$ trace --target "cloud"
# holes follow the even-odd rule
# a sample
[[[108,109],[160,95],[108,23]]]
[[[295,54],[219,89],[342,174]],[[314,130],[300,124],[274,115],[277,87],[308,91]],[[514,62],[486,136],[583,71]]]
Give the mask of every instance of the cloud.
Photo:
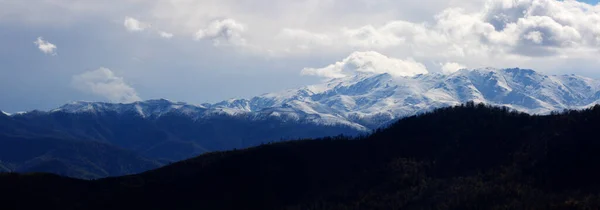
[[[152,27],[152,25],[148,23],[142,22],[138,20],[131,17],[126,17],[124,21],[124,25],[127,30],[131,32],[139,32],[144,31]],[[155,28],[155,32],[161,37],[167,39],[171,39],[174,35],[171,33],[164,31],[156,29]]]
[[[38,37],[36,41],[34,43],[38,46],[39,50],[45,54],[56,55],[56,52],[55,52],[57,48],[56,45],[53,44],[45,40],[43,40],[43,37]]]
[[[124,25],[127,30],[131,32],[136,32],[143,31],[151,26],[149,24],[141,22],[138,20],[131,17],[126,17],[124,21]]]
[[[487,66],[503,67],[519,65],[554,72],[565,71],[563,66],[574,60],[586,60],[588,66],[598,63],[593,58],[600,55],[600,7],[572,0],[473,0],[371,1],[357,0],[337,1],[257,0],[249,2],[237,0],[211,0],[195,1],[125,0],[126,7],[118,7],[99,3],[73,2],[69,0],[56,0],[33,5],[18,1],[0,9],[0,21],[43,21],[53,23],[60,19],[72,17],[70,22],[84,20],[88,17],[124,17],[133,13],[152,24],[152,28],[165,30],[178,36],[207,41],[217,46],[230,45],[246,50],[226,51],[241,54],[251,53],[278,59],[303,59],[309,62],[349,54],[356,51],[375,51],[400,58],[411,57],[425,64],[436,64],[448,61],[455,61],[470,67]],[[132,26],[140,22],[132,18]]]
[[[506,53],[532,57],[545,56],[559,56],[570,49],[583,51],[587,48],[597,48],[600,43],[596,38],[600,33],[600,28],[596,25],[600,24],[600,7],[595,7],[585,3],[574,1],[536,0],[521,0],[517,1],[499,0],[491,0],[487,2],[485,11],[481,15],[473,14],[469,16],[487,29],[478,32],[473,30],[469,32],[482,38],[482,44],[490,48],[496,48]]]
[[[329,46],[333,44],[333,40],[329,35],[310,32],[305,30],[299,29],[283,28],[276,37],[280,41],[291,43],[290,45],[296,49],[289,49],[292,50],[309,50],[313,48],[325,46]]]
[[[527,40],[529,40],[536,44],[540,44],[544,41],[543,34],[539,31],[532,31],[528,33],[523,37]]]
[[[162,38],[170,39],[171,38],[174,36],[172,33],[169,33],[164,31],[160,31],[159,34]]]
[[[196,40],[200,40],[205,39],[213,41],[214,45],[221,45],[227,43],[234,45],[245,45],[246,41],[241,34],[245,32],[246,28],[244,25],[232,19],[223,19],[221,20],[215,20],[211,22],[205,27],[198,30],[195,35]]]
[[[572,0],[561,1],[553,0],[424,0],[427,7],[421,2],[373,1],[354,0],[342,1],[305,1],[283,0],[275,2],[264,0],[255,0],[252,4],[237,0],[175,1],[147,1],[129,0],[124,2],[130,8],[149,8],[143,11],[135,11],[159,27],[168,27],[170,32],[192,35],[197,39],[211,40],[216,45],[229,44],[239,46],[261,48],[248,52],[274,54],[287,54],[316,52],[323,54],[373,50],[399,55],[428,59],[436,64],[440,60],[453,60],[460,57],[471,57],[474,63],[485,58],[496,60],[511,57],[527,58],[557,56],[585,56],[571,54],[600,48],[600,7]],[[53,6],[80,14],[92,14],[124,12],[132,13],[134,11],[118,10],[105,5],[92,3],[79,3],[75,5],[66,0],[56,0]],[[127,16],[126,23],[130,31],[142,31],[149,25]],[[30,6],[20,3],[14,3],[15,9],[30,16],[25,9]]]
[[[102,67],[96,70],[86,72],[72,77],[72,86],[83,92],[89,93],[104,97],[112,102],[118,102],[125,103],[139,101],[141,100],[134,88],[125,83],[124,79],[121,77],[117,77],[110,69]]]
[[[446,74],[450,74],[462,69],[464,69],[467,67],[463,65],[458,63],[452,62],[448,62],[443,64],[442,63],[441,71],[442,69],[442,73]]]
[[[410,58],[403,60],[388,57],[379,53],[372,51],[365,52],[355,52],[343,60],[322,68],[304,68],[300,74],[318,76],[328,78],[340,78],[357,74],[380,74],[387,73],[395,77],[412,76],[419,74],[427,74],[428,72],[424,65]]]
[[[397,46],[405,42],[405,38],[398,36],[391,31],[389,27],[385,26],[380,28],[376,28],[372,25],[369,25],[354,29],[350,29],[346,28],[342,29],[342,34],[348,39],[348,43],[350,46],[354,46],[366,48],[385,48]]]
[[[465,58],[469,57],[474,64],[483,59],[494,60],[520,57],[525,58],[548,57],[581,56],[600,47],[600,7],[574,1],[536,0],[487,0],[482,12],[469,12],[465,9],[453,7],[445,9],[436,15],[433,22],[413,22],[402,20],[389,21],[381,25],[371,24],[353,28],[343,28],[335,40],[339,41],[336,46],[343,46],[358,47],[363,50],[375,50],[407,54],[429,60]],[[584,53],[580,55],[572,54],[576,52]]]

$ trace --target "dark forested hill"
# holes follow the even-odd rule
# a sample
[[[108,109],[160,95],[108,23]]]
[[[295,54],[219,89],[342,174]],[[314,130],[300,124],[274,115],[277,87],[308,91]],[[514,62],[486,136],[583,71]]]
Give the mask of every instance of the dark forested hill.
[[[0,174],[0,202],[4,207],[19,209],[41,208],[50,209],[598,209],[600,205],[600,169],[600,142],[598,136],[600,121],[600,106],[581,111],[572,111],[546,116],[532,116],[503,109],[469,103],[463,106],[439,109],[428,114],[406,118],[369,136],[353,139],[337,137],[269,144],[242,150],[211,153],[140,174],[92,181],[84,181],[47,174]]]

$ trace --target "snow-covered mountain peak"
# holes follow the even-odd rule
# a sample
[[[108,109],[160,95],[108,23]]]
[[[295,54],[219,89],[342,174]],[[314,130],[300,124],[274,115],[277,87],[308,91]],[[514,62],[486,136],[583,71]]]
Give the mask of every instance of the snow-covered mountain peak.
[[[387,73],[376,74],[372,72],[359,74],[331,79],[323,83],[304,87],[265,94],[248,99],[232,99],[213,104],[192,105],[163,99],[143,101],[126,104],[117,104],[98,102],[75,102],[67,104],[53,111],[100,113],[104,112],[135,113],[143,117],[159,117],[171,113],[181,114],[196,119],[206,119],[223,114],[251,119],[260,119],[275,118],[285,121],[294,120],[299,122],[329,125],[346,125],[361,130],[376,128],[401,117],[412,115],[441,107],[455,105],[469,101],[481,102],[494,105],[505,106],[521,111],[538,114],[547,113],[551,111],[590,106],[600,101],[600,81],[575,75],[545,75],[529,69],[512,68],[506,69],[481,68],[477,69],[464,69],[448,74],[437,73],[408,76],[397,76]]]
[[[173,112],[190,115],[197,114],[203,112],[207,108],[201,105],[192,105],[182,102],[176,102],[165,99],[155,99],[153,100],[141,101],[130,103],[124,103],[91,102],[81,101],[71,102],[51,111],[52,112],[81,113],[93,113],[95,114],[113,112],[120,114],[127,113],[134,113],[144,117],[158,117],[164,114]]]
[[[167,106],[175,104],[185,104],[182,102],[177,102],[167,99],[162,98],[160,99],[154,99],[143,101],[134,102],[134,103],[143,104],[152,104],[160,106]]]
[[[307,113],[326,114],[360,124],[370,128],[379,126],[391,120],[444,106],[454,105],[470,101],[481,102],[496,105],[507,106],[522,111],[533,113],[546,113],[550,111],[568,108],[578,108],[589,105],[600,99],[600,84],[598,80],[577,76],[548,76],[529,69],[513,68],[501,69],[489,68],[464,69],[448,74],[435,73],[429,74],[420,74],[409,77],[401,77],[393,76],[387,73],[379,74],[360,74],[332,79],[324,83],[255,97],[248,101],[253,111],[259,111],[266,108],[279,107],[291,108]],[[228,103],[222,103],[223,107]],[[232,108],[236,106],[227,106]]]
[[[100,108],[100,109],[107,103],[99,102],[79,101],[74,101],[69,103],[68,103],[56,109],[52,110],[52,112],[62,111],[67,112],[75,113],[80,112],[93,112]]]

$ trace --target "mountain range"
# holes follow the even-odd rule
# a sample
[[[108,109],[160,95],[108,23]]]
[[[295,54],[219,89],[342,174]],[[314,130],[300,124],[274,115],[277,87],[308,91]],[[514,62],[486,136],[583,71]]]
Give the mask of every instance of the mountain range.
[[[504,106],[532,114],[547,114],[552,111],[567,109],[579,109],[596,104],[600,98],[600,81],[575,75],[545,75],[532,70],[515,68],[507,69],[483,68],[479,69],[463,69],[450,74],[435,73],[431,74],[422,74],[411,77],[394,77],[388,74],[359,73],[355,76],[333,79],[321,84],[262,95],[248,99],[232,99],[216,103],[196,105],[162,99],[145,101],[128,104],[118,104],[91,102],[74,102],[55,109],[49,112],[90,113],[115,112],[119,114],[134,113],[143,118],[155,119],[167,114],[177,114],[187,116],[193,120],[210,119],[220,115],[234,116],[251,120],[274,118],[283,121],[292,121],[322,125],[342,125],[366,131],[378,128],[399,118],[425,112],[437,108],[456,105],[469,101],[479,102],[492,105]]]
[[[318,116],[316,123],[353,125],[358,128],[371,129],[378,128],[399,118],[425,112],[437,108],[456,105],[469,101],[479,102],[492,105],[505,106],[516,110],[533,114],[547,114],[552,111],[567,109],[578,109],[596,104],[600,98],[600,81],[575,75],[545,75],[532,70],[515,68],[509,69],[482,68],[473,70],[463,69],[451,74],[423,74],[412,77],[394,77],[389,74],[361,74],[351,77],[330,80],[323,84],[263,95],[249,99],[229,100],[209,106],[215,108],[227,108],[230,113],[248,112],[259,113],[263,115],[280,115],[297,116],[303,114]]]
[[[13,146],[20,139],[53,143],[31,145],[37,153],[29,153],[17,160],[10,156],[0,158],[0,170],[11,171],[29,171],[36,170],[78,177],[95,178],[140,172],[159,165],[192,157],[207,152],[249,147],[285,139],[313,138],[343,134],[348,135],[360,135],[388,125],[401,118],[427,112],[437,108],[456,105],[470,101],[505,107],[532,114],[547,114],[565,109],[579,109],[595,105],[600,99],[600,81],[575,75],[545,75],[532,70],[515,68],[507,69],[483,68],[479,69],[463,69],[450,74],[433,73],[406,77],[395,77],[389,74],[374,74],[360,73],[354,76],[332,79],[321,84],[262,95],[248,99],[232,99],[212,104],[191,104],[160,99],[125,104],[98,102],[72,102],[50,111],[34,111],[11,114],[0,112],[0,143]],[[117,167],[124,170],[105,170],[106,166],[98,166],[95,158],[76,152],[60,152],[64,157],[56,157],[57,148],[77,148],[84,147],[99,147],[127,153],[129,161],[121,161]],[[106,159],[118,159],[124,156],[117,152],[109,152]],[[50,161],[54,165],[65,165],[68,167],[42,167]],[[87,163],[73,167],[73,162]]]
[[[568,111],[546,115],[530,115],[503,108],[469,102],[461,106],[441,108],[425,114],[404,118],[370,134],[354,138],[341,136],[272,143],[245,149],[208,153],[139,174],[91,180],[82,180],[41,173],[0,173],[0,202],[4,209],[276,209],[298,210],[303,209],[440,209],[444,210],[515,209],[600,209],[600,171],[597,166],[600,160],[597,128],[600,123],[600,105],[580,111]]]

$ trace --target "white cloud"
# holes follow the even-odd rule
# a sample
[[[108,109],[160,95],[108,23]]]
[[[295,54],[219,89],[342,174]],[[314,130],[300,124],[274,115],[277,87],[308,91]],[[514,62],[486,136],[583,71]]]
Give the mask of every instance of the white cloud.
[[[110,69],[102,67],[96,70],[85,72],[81,74],[73,76],[72,81],[72,86],[83,92],[89,93],[104,97],[112,102],[120,102],[125,103],[139,101],[141,100],[134,88],[125,83],[124,79],[115,75]]]
[[[576,49],[584,52],[586,48],[596,48],[600,43],[594,38],[600,34],[600,30],[596,29],[600,23],[600,7],[596,7],[583,3],[575,1],[531,0],[512,1],[500,0],[488,1],[487,10],[482,21],[486,21],[493,26],[502,36],[506,40],[507,48],[513,53],[525,56],[550,56],[563,54],[570,49]]]
[[[367,25],[359,28],[353,29],[348,29],[346,28],[342,29],[342,34],[348,38],[348,44],[351,46],[355,46],[367,48],[384,48],[393,47],[404,43],[406,38],[398,36],[391,31],[388,27],[376,28],[371,25]]]
[[[43,37],[38,37],[36,41],[34,43],[38,46],[39,50],[45,54],[56,55],[56,52],[55,52],[57,48],[56,45],[53,44],[45,40],[43,40]]]
[[[532,31],[530,32],[524,36],[524,38],[531,41],[536,44],[541,44],[544,39],[542,33],[538,31]]]
[[[440,62],[455,61],[470,67],[487,66],[503,67],[517,65],[556,72],[561,71],[556,64],[565,65],[573,60],[586,61],[589,67],[600,54],[600,6],[595,6],[572,0],[468,0],[376,1],[354,0],[341,1],[327,0],[260,0],[250,1],[228,0],[176,1],[146,0],[123,0],[126,7],[90,2],[74,2],[70,0],[56,0],[33,5],[20,1],[11,2],[8,6],[0,8],[0,21],[43,21],[47,23],[62,22],[56,20],[71,17],[70,23],[87,17],[122,17],[133,14],[153,24],[153,28],[164,29],[179,36],[211,41],[216,45],[230,45],[251,50],[234,51],[238,53],[251,53],[277,57],[295,57],[311,61],[347,54],[357,51],[375,51],[401,58],[411,57],[423,63],[435,65]],[[144,28],[140,22],[132,18],[131,25],[134,30]]]
[[[343,60],[322,68],[304,68],[300,74],[318,76],[328,78],[339,78],[363,73],[370,74],[378,74],[387,73],[395,77],[412,76],[419,74],[427,74],[428,72],[424,65],[410,58],[403,60],[388,57],[379,53],[372,51],[365,52],[355,52]]]
[[[159,34],[162,38],[170,39],[171,38],[174,36],[172,33],[169,33],[164,31],[160,31]]]
[[[325,34],[313,33],[305,30],[299,29],[283,28],[276,37],[280,41],[291,43],[288,46],[296,47],[294,49],[290,49],[290,51],[295,50],[310,50],[318,47],[329,46],[333,44],[333,40],[329,35]]]
[[[446,74],[450,74],[462,69],[464,69],[467,67],[463,65],[458,63],[452,62],[448,62],[443,64],[442,63],[441,71],[442,69],[442,73]]]
[[[151,26],[149,24],[141,22],[138,20],[131,17],[126,17],[124,21],[124,25],[127,30],[131,32],[136,32],[143,31]]]
[[[223,42],[235,45],[245,45],[246,41],[241,34],[245,32],[246,28],[244,25],[232,19],[223,19],[221,20],[215,20],[211,22],[205,27],[200,29],[196,32],[195,37],[198,40],[205,39],[212,40],[215,45],[222,45]]]
[[[148,8],[136,13],[161,27],[178,34],[187,34],[199,39],[212,40],[215,45],[230,44],[245,47],[261,48],[250,51],[269,54],[302,52],[335,53],[372,50],[432,60],[452,60],[459,57],[472,57],[474,61],[486,58],[495,60],[511,57],[561,56],[568,52],[600,48],[600,6],[594,6],[572,0],[561,1],[553,0],[424,0],[419,2],[393,1],[366,1],[362,0],[332,1],[309,0],[305,1],[283,0],[275,2],[264,0],[257,0],[250,3],[237,0],[169,1],[152,1],[126,0],[128,8]],[[106,5],[91,3],[73,3],[67,0],[57,0],[52,6],[82,14],[87,13],[91,14],[125,12],[133,13],[134,11],[118,10]],[[142,31],[149,25],[127,16],[125,23],[130,31]],[[15,8],[0,10],[0,14],[23,10],[29,6],[19,3],[13,3]]]
[[[444,10],[436,15],[433,22],[424,22],[420,23],[401,20],[390,21],[381,25],[373,24],[352,28],[343,27],[337,36],[335,45],[339,48],[357,47],[362,50],[374,50],[410,56],[429,61],[459,59],[472,65],[506,65],[516,59],[528,59],[532,62],[538,62],[529,58],[548,57],[552,58],[579,57],[586,57],[600,47],[600,6],[595,6],[575,1],[533,0],[488,0],[482,12],[470,12],[464,9],[452,7]]]

